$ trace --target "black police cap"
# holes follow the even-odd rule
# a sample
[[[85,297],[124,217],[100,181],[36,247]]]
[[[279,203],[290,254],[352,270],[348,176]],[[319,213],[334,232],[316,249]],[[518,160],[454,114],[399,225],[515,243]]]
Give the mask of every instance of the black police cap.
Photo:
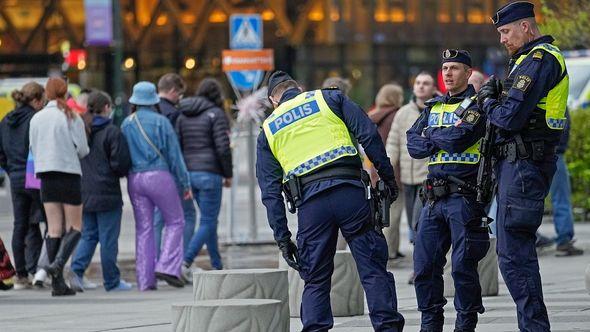
[[[280,84],[287,81],[294,81],[294,80],[290,75],[283,71],[278,70],[274,72],[273,72],[269,78],[268,81],[268,91],[267,93],[269,98],[271,96],[274,89]]]
[[[534,4],[530,2],[526,1],[515,1],[507,4],[498,9],[495,15],[491,18],[493,23],[496,28],[521,19],[535,17],[534,10]]]
[[[448,49],[442,52],[442,63],[453,62],[463,63],[464,64],[470,67],[472,67],[472,63],[470,54],[468,51],[464,50],[450,49]]]

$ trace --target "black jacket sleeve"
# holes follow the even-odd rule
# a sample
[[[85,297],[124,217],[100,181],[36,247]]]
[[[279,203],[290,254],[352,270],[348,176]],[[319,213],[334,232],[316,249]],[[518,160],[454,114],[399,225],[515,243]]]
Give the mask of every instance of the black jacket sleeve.
[[[109,164],[111,169],[114,173],[120,177],[126,176],[131,168],[131,160],[128,145],[124,136],[120,130],[113,126],[109,135],[109,145],[108,149],[109,157]]]
[[[232,167],[232,156],[229,137],[229,123],[226,115],[221,109],[217,108],[214,111],[216,116],[212,118],[212,131],[213,139],[217,156],[220,162],[224,178],[232,178],[233,174]]]

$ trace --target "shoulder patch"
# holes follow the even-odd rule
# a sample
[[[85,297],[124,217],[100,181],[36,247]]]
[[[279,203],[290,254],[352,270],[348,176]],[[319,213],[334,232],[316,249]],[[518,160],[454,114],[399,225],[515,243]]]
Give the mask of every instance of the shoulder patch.
[[[539,61],[542,60],[543,56],[543,52],[539,50],[538,50],[534,52],[532,58],[533,56],[533,60]]]
[[[465,111],[460,121],[473,125],[477,123],[481,116],[479,112],[475,110],[471,109],[469,109]]]
[[[525,75],[518,75],[514,81],[512,87],[521,91],[524,92],[526,91],[532,81],[532,80],[529,76]]]

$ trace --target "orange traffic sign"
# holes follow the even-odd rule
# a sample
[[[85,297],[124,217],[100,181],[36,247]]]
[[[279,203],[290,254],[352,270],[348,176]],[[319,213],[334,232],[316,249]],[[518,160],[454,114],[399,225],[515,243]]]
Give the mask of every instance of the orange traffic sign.
[[[226,72],[229,71],[258,70],[270,71],[274,69],[274,49],[262,49],[260,50],[222,50],[222,70]]]

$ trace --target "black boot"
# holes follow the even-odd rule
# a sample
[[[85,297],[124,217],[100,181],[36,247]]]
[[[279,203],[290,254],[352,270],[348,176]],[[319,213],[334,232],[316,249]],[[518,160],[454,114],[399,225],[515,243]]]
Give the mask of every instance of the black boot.
[[[71,228],[62,238],[59,248],[54,260],[46,269],[48,273],[52,276],[52,285],[53,289],[52,294],[54,296],[75,295],[76,292],[68,287],[65,282],[63,276],[63,270],[65,265],[72,253],[75,249],[81,236],[80,232]]]
[[[50,268],[52,264],[55,260],[60,248],[62,238],[56,238],[46,237],[46,244],[47,254],[50,265],[43,267],[52,278],[52,296],[71,295],[71,291],[66,285],[62,274],[57,275],[54,273],[52,273]]]

